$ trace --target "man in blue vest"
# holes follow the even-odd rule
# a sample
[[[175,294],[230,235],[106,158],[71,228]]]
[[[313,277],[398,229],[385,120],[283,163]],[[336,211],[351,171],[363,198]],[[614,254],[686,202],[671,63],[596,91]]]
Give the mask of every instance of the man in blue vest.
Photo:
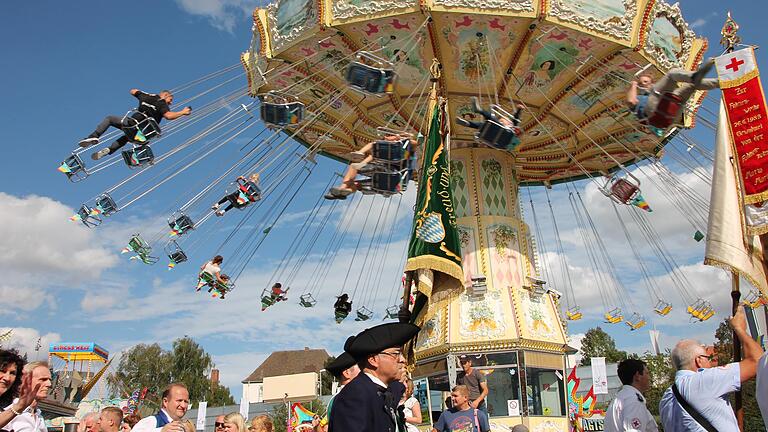
[[[184,428],[180,422],[189,408],[189,393],[187,387],[181,383],[174,383],[167,386],[162,394],[162,401],[161,410],[155,415],[144,418],[136,424],[132,430],[134,432],[184,432]]]
[[[405,360],[401,347],[418,334],[419,327],[410,323],[387,323],[365,330],[356,336],[348,339],[343,349],[354,358],[362,372],[342,389],[335,398],[331,410],[329,432],[401,432],[405,430],[398,412],[398,404],[405,389],[403,384],[398,381],[404,372]]]

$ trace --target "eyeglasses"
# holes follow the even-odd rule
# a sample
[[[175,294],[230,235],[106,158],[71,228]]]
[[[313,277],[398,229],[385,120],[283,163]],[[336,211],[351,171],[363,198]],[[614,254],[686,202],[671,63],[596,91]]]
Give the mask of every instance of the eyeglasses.
[[[378,354],[384,354],[390,356],[395,360],[398,361],[402,354],[400,351],[394,352],[389,352],[383,351]]]
[[[224,428],[225,424],[226,423],[215,422],[215,428]]]
[[[713,355],[709,355],[705,354],[703,355],[698,355],[697,358],[700,357],[702,357],[706,358],[709,362],[713,361],[714,357]]]

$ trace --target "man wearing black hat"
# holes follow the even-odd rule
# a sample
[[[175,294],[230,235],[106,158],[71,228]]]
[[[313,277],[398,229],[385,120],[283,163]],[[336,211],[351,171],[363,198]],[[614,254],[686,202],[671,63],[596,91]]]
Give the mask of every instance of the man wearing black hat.
[[[360,373],[360,369],[355,360],[349,353],[344,352],[332,362],[326,366],[326,370],[339,380],[340,390]],[[328,426],[330,415],[336,394],[328,402],[326,414],[319,422],[314,431],[325,431]]]
[[[335,398],[331,411],[329,432],[398,432],[398,421],[397,406],[404,391],[404,386],[398,380],[402,375],[405,363],[401,347],[418,333],[420,327],[409,323],[387,323],[365,330],[355,337],[349,338],[344,348],[356,361],[362,372],[341,390]]]

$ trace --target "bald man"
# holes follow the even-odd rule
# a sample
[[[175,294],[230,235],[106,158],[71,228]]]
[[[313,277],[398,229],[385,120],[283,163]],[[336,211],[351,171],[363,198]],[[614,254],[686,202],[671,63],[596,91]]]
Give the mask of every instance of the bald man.
[[[740,306],[729,322],[742,346],[743,360],[718,367],[713,367],[711,357],[697,341],[689,339],[678,342],[671,354],[672,363],[677,371],[673,387],[666,390],[661,399],[659,409],[664,431],[697,431],[716,430],[722,432],[739,432],[739,427],[729,400],[730,394],[739,390],[742,383],[755,377],[758,362],[764,351],[746,331],[747,325],[744,309]]]
[[[162,394],[162,401],[161,410],[156,415],[147,417],[138,422],[131,431],[133,432],[184,432],[184,428],[180,421],[181,421],[189,407],[189,393],[187,387],[181,383],[173,383],[166,387]]]

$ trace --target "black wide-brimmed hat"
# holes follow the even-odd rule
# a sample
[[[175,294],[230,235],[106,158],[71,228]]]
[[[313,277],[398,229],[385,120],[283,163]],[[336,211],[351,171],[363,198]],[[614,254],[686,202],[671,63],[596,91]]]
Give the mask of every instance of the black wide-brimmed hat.
[[[416,335],[421,328],[411,323],[386,323],[365,330],[356,336],[348,338],[344,346],[345,352],[349,353],[355,360],[360,360],[369,355],[378,353],[388,348],[402,346]]]
[[[357,363],[355,359],[347,352],[343,352],[333,361],[325,367],[326,370],[337,378],[341,376],[342,372],[349,368],[353,366]]]

